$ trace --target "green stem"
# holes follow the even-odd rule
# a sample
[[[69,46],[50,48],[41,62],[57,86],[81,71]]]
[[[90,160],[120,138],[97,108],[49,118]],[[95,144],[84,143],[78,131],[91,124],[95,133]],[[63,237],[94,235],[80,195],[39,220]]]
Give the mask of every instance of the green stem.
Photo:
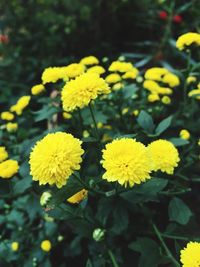
[[[152,223],[153,228],[156,235],[160,241],[167,255],[171,261],[174,265],[174,266],[179,267],[180,267],[180,265],[173,256],[171,252],[168,248],[164,241],[160,232],[154,223]]]
[[[100,142],[100,136],[98,131],[97,124],[94,114],[93,109],[91,103],[89,103],[89,107],[92,119],[94,124],[96,137],[99,142]]]
[[[113,267],[119,267],[119,266],[116,260],[114,255],[110,249],[108,249],[108,253],[110,257]]]
[[[174,239],[187,241],[191,239],[188,237],[184,237],[172,235],[160,233],[162,237],[164,237],[170,239]]]
[[[187,97],[188,99],[187,92],[187,84],[186,79],[184,84],[183,91],[183,95],[184,93],[183,98],[183,110],[184,112],[187,102]],[[190,50],[189,51],[188,49],[187,60],[186,75],[185,73],[186,77],[187,78],[190,72],[190,68],[191,54]]]

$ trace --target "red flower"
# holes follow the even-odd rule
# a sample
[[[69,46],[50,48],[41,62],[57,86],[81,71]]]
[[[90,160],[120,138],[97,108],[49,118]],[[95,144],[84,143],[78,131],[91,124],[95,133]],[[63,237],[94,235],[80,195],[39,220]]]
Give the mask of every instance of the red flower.
[[[168,17],[168,15],[166,11],[160,11],[159,14],[159,18],[163,20],[166,20]]]
[[[176,15],[173,17],[173,21],[178,24],[182,23],[183,19],[180,15]]]

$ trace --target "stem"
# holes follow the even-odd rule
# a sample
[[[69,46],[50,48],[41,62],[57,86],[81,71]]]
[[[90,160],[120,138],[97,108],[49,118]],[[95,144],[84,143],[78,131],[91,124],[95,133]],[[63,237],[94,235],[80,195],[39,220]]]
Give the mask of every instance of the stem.
[[[183,89],[184,96],[183,97],[183,110],[184,112],[187,102],[187,82],[185,81]],[[190,72],[190,68],[191,54],[190,50],[188,50],[187,59],[186,75],[187,78]]]
[[[114,255],[110,249],[108,249],[108,253],[110,257],[113,267],[119,267],[119,266],[116,260]]]
[[[171,262],[175,265],[173,266],[180,267],[180,265],[173,256],[171,252],[168,248],[164,241],[160,232],[154,223],[152,223],[153,228],[156,235],[160,241],[167,255],[171,261]]]
[[[91,103],[89,103],[89,107],[92,119],[94,124],[96,137],[99,142],[100,142],[100,138],[98,130],[97,125],[94,114],[93,109]]]

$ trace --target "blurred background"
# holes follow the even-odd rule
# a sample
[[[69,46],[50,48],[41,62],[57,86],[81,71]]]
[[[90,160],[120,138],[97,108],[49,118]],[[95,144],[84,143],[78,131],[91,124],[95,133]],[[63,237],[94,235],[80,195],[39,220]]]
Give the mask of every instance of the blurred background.
[[[48,66],[65,65],[72,61],[78,61],[82,57],[91,54],[100,57],[110,57],[115,60],[119,55],[124,54],[140,68],[146,65],[158,65],[158,61],[163,60],[176,50],[174,48],[171,52],[169,47],[174,45],[174,39],[183,32],[199,30],[200,14],[200,1],[192,0],[193,1],[183,0],[171,1],[159,0],[94,0],[0,0],[0,104],[4,107],[12,95],[12,99],[29,91],[34,84],[40,81],[40,76],[43,69]],[[168,49],[165,49],[167,43]]]

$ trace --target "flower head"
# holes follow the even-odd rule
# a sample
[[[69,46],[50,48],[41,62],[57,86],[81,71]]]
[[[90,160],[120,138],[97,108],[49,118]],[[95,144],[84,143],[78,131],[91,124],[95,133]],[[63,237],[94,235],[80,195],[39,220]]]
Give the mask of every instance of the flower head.
[[[30,162],[31,175],[33,176],[33,180],[38,181],[40,185],[50,184],[51,185],[55,184],[59,188],[66,184],[67,180],[72,173],[76,170],[80,170],[80,164],[82,161],[81,155],[82,155],[84,151],[81,147],[81,141],[75,138],[70,134],[62,132],[48,134],[41,140],[36,143],[31,152],[30,157],[29,164]]]
[[[70,203],[73,204],[74,204],[78,203],[85,199],[87,197],[88,193],[88,191],[84,189],[82,189],[82,190],[78,192],[66,200]]]
[[[50,251],[52,246],[50,241],[48,240],[43,240],[41,243],[41,249],[46,252],[49,252]]]
[[[121,76],[119,74],[115,73],[111,74],[109,74],[105,79],[106,82],[110,84],[119,82],[120,80],[121,82]]]
[[[64,87],[62,91],[62,97],[63,109],[66,111],[72,111],[76,109],[77,108],[82,108],[86,106],[91,102],[89,101],[96,99],[98,95],[104,94],[108,94],[110,92],[110,88],[104,80],[104,79],[100,78],[98,74],[92,73],[84,73],[78,77],[74,80],[69,81]]]
[[[8,158],[8,154],[5,147],[4,146],[0,146],[0,162],[1,162],[7,159]]]
[[[94,56],[87,56],[89,57],[85,57],[81,59],[80,63],[84,65],[94,65],[99,64],[99,60]]]
[[[38,84],[34,86],[31,88],[31,91],[32,95],[37,95],[41,93],[45,90],[45,88],[43,84]]]
[[[135,184],[139,184],[145,180],[150,178],[150,161],[147,152],[146,147],[141,143],[133,139],[127,138],[123,138],[121,139],[117,139],[110,143],[106,145],[105,149],[102,151],[103,155],[102,166],[106,171],[102,177],[110,182],[118,181],[117,182],[124,186],[130,185],[131,187]]]
[[[70,78],[71,79],[76,77],[84,73],[85,69],[85,66],[83,64],[77,63],[73,63],[65,67],[63,67],[63,69],[68,78]]]
[[[19,247],[19,243],[17,242],[13,242],[12,241],[11,246],[12,251],[18,251]]]
[[[162,103],[166,105],[169,105],[171,102],[171,98],[168,96],[163,96],[161,100]]]
[[[136,79],[137,76],[139,72],[137,68],[133,68],[132,70],[127,72],[124,74],[123,74],[122,78],[125,79]]]
[[[18,125],[19,124],[10,122],[6,124],[6,128],[8,132],[13,132],[17,131],[18,127]]]
[[[174,168],[178,166],[178,162],[180,161],[179,154],[177,150],[174,145],[170,142],[169,141],[160,139],[160,140],[153,141],[153,142],[148,145],[147,149],[151,158],[152,162],[152,170],[155,171],[160,170],[169,174],[173,174],[174,170]]]
[[[18,172],[19,166],[17,161],[15,160],[10,159],[5,161],[1,163],[0,164],[0,177],[3,178],[10,178]]]
[[[129,62],[115,61],[110,64],[112,65],[110,65],[108,70],[112,72],[119,72],[124,73],[134,70],[134,68],[132,64],[132,63]]]
[[[10,121],[14,119],[14,117],[13,113],[6,111],[4,112],[2,112],[1,115],[1,119],[3,120]]]
[[[15,112],[17,115],[21,115],[23,111],[29,104],[31,97],[27,95],[28,96],[22,96],[22,97],[18,99],[17,103],[15,105],[11,106],[10,110],[11,112]]]
[[[51,83],[55,83],[59,80],[62,79],[66,80],[68,77],[66,73],[65,67],[49,67],[47,68],[43,71],[41,79],[42,79],[43,84]]]
[[[186,247],[187,248],[182,249],[180,253],[180,260],[183,265],[181,266],[186,267],[199,267],[200,265],[200,243],[196,242],[189,242]]]
[[[95,66],[91,67],[86,71],[90,73],[95,73],[100,75],[104,73],[105,73],[105,69],[101,66]]]
[[[192,45],[192,44],[196,44],[194,45],[200,46],[200,35],[199,33],[189,32],[187,33],[186,33],[182,35],[177,39],[176,46],[179,50],[183,50],[188,47]]]
[[[190,132],[188,130],[184,129],[183,128],[180,132],[180,134],[179,134],[181,138],[185,140],[189,140],[190,138]]]

